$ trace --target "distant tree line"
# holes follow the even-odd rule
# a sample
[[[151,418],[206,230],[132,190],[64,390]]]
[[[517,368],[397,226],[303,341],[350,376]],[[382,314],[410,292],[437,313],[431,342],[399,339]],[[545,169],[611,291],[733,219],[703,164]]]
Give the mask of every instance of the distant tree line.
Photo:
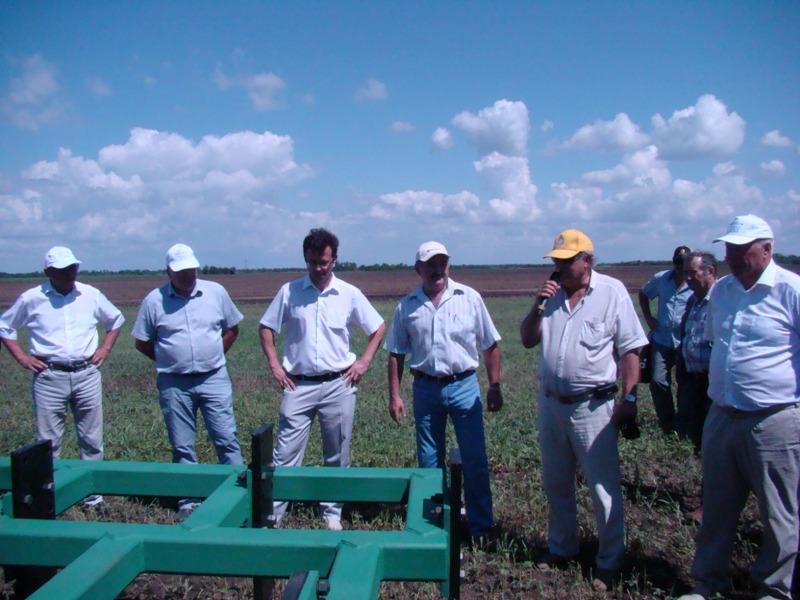
[[[305,271],[303,267],[239,269],[235,267],[223,267],[206,265],[199,270],[202,275],[234,275],[238,273],[279,272],[290,272]],[[340,272],[365,271],[391,271],[410,270],[414,266],[403,263],[390,264],[384,263],[368,265],[362,265],[349,261],[338,261],[335,269]],[[164,270],[132,269],[124,269],[119,271],[101,270],[81,270],[82,275],[101,277],[155,276],[164,274]],[[500,269],[546,267],[549,263],[534,264],[453,265],[453,270],[466,269]],[[657,266],[670,265],[670,261],[658,260],[637,260],[603,264],[609,266]],[[800,265],[800,256],[776,253],[772,256],[776,262],[782,265]],[[0,272],[0,278],[41,278],[44,274],[40,271],[25,273],[14,273]]]

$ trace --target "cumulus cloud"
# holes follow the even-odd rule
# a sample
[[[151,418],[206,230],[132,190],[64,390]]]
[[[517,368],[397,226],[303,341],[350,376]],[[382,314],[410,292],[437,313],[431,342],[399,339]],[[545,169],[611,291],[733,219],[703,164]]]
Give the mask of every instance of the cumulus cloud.
[[[409,190],[404,192],[384,194],[379,197],[379,203],[372,206],[369,212],[371,217],[383,220],[391,220],[413,216],[438,217],[457,217],[474,216],[480,202],[479,198],[471,192],[465,191],[455,194],[446,195],[438,192]]]
[[[495,102],[491,107],[487,107],[481,110],[476,114],[466,111],[460,113],[453,118],[452,124],[467,133],[471,144],[475,146],[482,157],[495,152],[512,156],[523,156],[527,154],[527,146],[530,128],[529,116],[527,106],[522,102],[503,99]]]
[[[794,145],[794,143],[789,137],[785,136],[778,130],[773,130],[766,133],[761,140],[761,144],[772,147],[790,147]]]
[[[219,64],[215,69],[214,80],[220,89],[224,90],[232,87],[241,88],[245,90],[253,108],[257,111],[262,112],[273,110],[280,107],[284,104],[281,94],[286,86],[285,81],[273,73],[268,72],[251,75],[230,77],[224,74]]]
[[[370,101],[383,100],[388,97],[388,93],[385,84],[375,79],[369,79],[358,88],[354,95],[354,99],[358,102],[366,102]]]
[[[296,223],[309,224],[299,215],[288,216],[280,207],[283,191],[314,174],[311,167],[295,162],[293,140],[287,136],[246,131],[219,136],[208,135],[195,142],[176,133],[136,128],[124,144],[108,146],[100,150],[96,159],[73,155],[69,149],[61,149],[55,159],[32,164],[20,174],[24,193],[14,193],[0,199],[0,230],[26,232],[37,239],[91,240],[99,246],[115,243],[108,253],[126,251],[142,242],[157,244],[159,253],[166,242],[174,238],[202,240],[204,244],[229,253],[227,247],[256,248],[273,238],[270,223],[280,222],[294,233]]]
[[[609,152],[630,151],[640,148],[649,142],[649,137],[640,131],[639,126],[632,122],[626,113],[618,113],[612,121],[597,120],[594,124],[583,126],[564,143],[563,147],[567,149],[582,149],[597,150]]]
[[[391,124],[390,128],[392,132],[399,133],[403,133],[413,131],[414,127],[412,123],[401,121],[396,121]]]
[[[432,142],[435,148],[439,150],[446,150],[453,146],[453,140],[451,132],[445,128],[439,127],[434,132],[431,137]]]
[[[553,122],[549,120],[546,120],[541,124],[540,129],[542,132],[546,132],[553,128],[554,126]]]
[[[107,83],[98,77],[92,77],[87,81],[87,85],[90,91],[94,94],[104,96],[111,96],[112,94],[111,90]]]
[[[56,67],[40,54],[36,54],[23,59],[20,64],[21,76],[10,79],[8,92],[0,98],[0,112],[5,120],[22,129],[36,131],[42,128],[62,123],[66,118],[66,110],[61,94],[61,87],[58,82]]]
[[[625,156],[620,164],[611,169],[594,171],[585,174],[582,179],[590,184],[603,185],[629,185],[662,189],[670,185],[672,178],[666,162],[660,159],[658,155],[658,149],[652,145],[644,149]]]
[[[773,160],[768,162],[762,162],[760,165],[761,171],[764,176],[771,177],[780,177],[786,174],[786,168],[783,162],[777,160]]]
[[[651,120],[653,128],[652,139],[658,147],[662,157],[668,159],[688,159],[702,157],[712,157],[729,155],[735,153],[743,143],[746,123],[736,112],[729,112],[725,104],[710,93],[700,97],[695,105],[681,110],[676,110],[669,119],[665,119],[659,114],[654,115]]]
[[[528,159],[524,157],[508,156],[494,152],[474,163],[476,171],[483,175],[492,192],[493,196],[489,201],[489,205],[495,216],[505,220],[532,220],[541,213],[536,203],[537,188],[531,181]]]

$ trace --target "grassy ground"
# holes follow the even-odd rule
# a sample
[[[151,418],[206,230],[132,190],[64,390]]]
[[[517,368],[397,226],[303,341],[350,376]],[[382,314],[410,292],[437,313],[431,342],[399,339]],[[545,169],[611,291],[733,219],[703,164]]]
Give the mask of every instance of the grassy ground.
[[[534,560],[546,545],[547,503],[541,486],[539,449],[537,444],[535,367],[539,351],[525,351],[518,340],[518,323],[530,306],[525,298],[488,298],[487,305],[502,336],[504,410],[486,416],[486,435],[492,478],[496,522],[502,535],[496,551],[465,550],[462,598],[602,598],[590,588],[587,577],[596,548],[596,533],[586,486],[579,486],[579,521],[582,540],[581,561],[569,570],[544,573],[533,568]],[[626,503],[626,524],[629,555],[622,586],[613,593],[618,598],[669,598],[688,591],[697,525],[688,514],[699,505],[700,468],[689,443],[658,433],[651,400],[646,388],[639,389],[642,438],[632,441],[620,440]],[[125,329],[104,369],[106,460],[170,462],[170,448],[157,402],[154,365],[135,351],[129,334],[136,310],[127,308]],[[398,427],[388,418],[386,386],[386,354],[382,349],[360,386],[352,451],[353,466],[416,466],[413,423],[410,418]],[[264,423],[276,421],[280,394],[272,381],[258,341],[257,324],[265,307],[245,304],[240,338],[229,354],[228,363],[234,387],[236,417],[245,452],[245,462],[249,462],[248,434]],[[30,394],[30,378],[4,350],[0,355],[0,457],[34,440]],[[124,598],[247,598],[253,593],[249,580],[143,576],[124,594]],[[172,509],[122,498],[111,498],[103,510],[73,508],[61,518],[172,522]],[[761,531],[751,503],[742,519],[733,572],[737,599],[753,598],[745,576]],[[386,529],[402,527],[399,507],[346,506],[346,527],[364,529]],[[436,585],[411,583],[387,583],[382,586],[381,598],[435,598]],[[294,506],[286,526],[320,528],[312,506]],[[215,463],[215,455],[202,429],[198,436],[198,454],[202,462]],[[306,464],[321,463],[319,435],[315,426],[306,456]],[[78,457],[71,422],[61,455],[65,458]],[[376,307],[389,321],[395,302],[377,302]],[[354,341],[357,352],[366,341],[360,332]],[[411,402],[410,377],[405,378],[406,401]],[[480,372],[484,390],[486,373]]]

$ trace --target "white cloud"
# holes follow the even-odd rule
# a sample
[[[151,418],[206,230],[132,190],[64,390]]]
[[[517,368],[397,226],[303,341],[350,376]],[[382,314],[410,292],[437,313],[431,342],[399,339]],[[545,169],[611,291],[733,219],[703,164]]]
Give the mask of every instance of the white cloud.
[[[358,102],[363,102],[379,100],[383,100],[388,97],[388,93],[385,84],[375,79],[370,79],[359,87],[354,95],[354,99]]]
[[[590,172],[583,175],[582,179],[590,184],[605,185],[611,184],[616,185],[630,185],[658,189],[662,189],[670,185],[672,178],[666,162],[659,158],[657,148],[651,145],[644,149],[625,156],[620,164],[611,169]]]
[[[400,121],[396,121],[391,124],[390,128],[392,132],[399,133],[403,133],[412,131],[415,129],[414,125],[408,122]]]
[[[546,132],[553,128],[554,126],[553,122],[549,120],[546,120],[541,124],[540,129],[542,132]]]
[[[514,156],[523,156],[527,154],[527,147],[530,125],[527,106],[522,102],[503,99],[497,101],[490,107],[486,107],[476,114],[465,111],[453,117],[452,124],[466,132],[470,141],[477,149],[480,155],[484,156],[494,152]]]
[[[276,109],[282,106],[284,102],[280,94],[286,86],[285,81],[273,73],[269,72],[246,76],[227,77],[224,73],[219,65],[215,68],[214,79],[220,89],[224,90],[233,87],[244,88],[255,111],[263,112]]]
[[[630,151],[640,148],[649,142],[649,137],[640,131],[639,126],[632,122],[626,113],[618,113],[612,121],[597,120],[594,124],[583,126],[564,143],[563,147],[567,149],[582,149],[597,150],[609,152]]]
[[[294,231],[297,224],[308,225],[308,221],[295,214],[289,219],[279,205],[284,190],[313,175],[311,168],[295,162],[292,138],[267,132],[260,134],[248,131],[219,136],[206,135],[197,143],[178,134],[138,128],[132,130],[127,143],[101,148],[97,160],[73,155],[69,149],[60,149],[56,160],[35,162],[20,174],[26,194],[16,193],[0,199],[0,231],[29,232],[30,237],[39,240],[90,240],[104,252],[103,260],[110,260],[117,253],[126,266],[146,260],[144,254],[132,261],[129,250],[142,242],[150,244],[143,253],[158,253],[173,239],[194,239],[227,254],[231,245],[242,251],[258,248],[280,234],[273,232],[272,223],[282,222],[281,232]]]
[[[474,216],[480,202],[479,198],[470,192],[464,191],[460,193],[447,195],[436,192],[408,190],[400,193],[383,194],[379,198],[379,203],[372,206],[369,212],[369,216],[382,220],[392,220],[412,216],[435,217],[457,217]]]
[[[142,79],[143,84],[147,87],[155,87],[157,84],[157,79],[149,75],[145,75]]]
[[[508,156],[495,152],[474,163],[476,171],[482,174],[492,191],[493,196],[489,201],[489,205],[495,215],[504,220],[531,220],[538,216],[540,212],[536,202],[537,188],[531,181],[528,159],[523,157]]]
[[[107,83],[98,77],[91,77],[87,82],[88,87],[93,94],[104,96],[111,96],[112,94],[111,90]]]
[[[8,93],[0,98],[0,112],[5,120],[22,129],[36,131],[44,127],[59,124],[65,120],[66,114],[64,103],[61,97],[61,88],[57,80],[56,67],[40,54],[36,54],[21,60],[21,76],[10,80]]]
[[[651,118],[653,129],[652,137],[659,150],[662,157],[668,159],[685,159],[722,156],[735,153],[743,143],[746,123],[736,112],[729,112],[726,106],[713,95],[707,94],[700,97],[694,106],[675,111],[667,121],[658,113]]]
[[[785,136],[778,130],[773,130],[766,133],[761,140],[761,144],[772,147],[790,147],[794,145],[794,143],[789,137]]]
[[[434,132],[431,137],[432,142],[435,148],[439,150],[446,150],[453,146],[453,140],[451,132],[445,128],[439,127]]]
[[[783,162],[776,160],[772,160],[768,162],[762,162],[760,166],[762,174],[768,177],[780,177],[786,174],[786,168]]]

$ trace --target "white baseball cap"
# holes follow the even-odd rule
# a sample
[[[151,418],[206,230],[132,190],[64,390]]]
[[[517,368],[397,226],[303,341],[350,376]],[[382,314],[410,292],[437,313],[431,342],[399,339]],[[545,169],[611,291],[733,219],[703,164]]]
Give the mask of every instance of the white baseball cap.
[[[447,250],[443,244],[434,241],[430,241],[422,244],[419,248],[416,254],[416,261],[425,262],[437,255],[444,255],[449,257]]]
[[[69,248],[61,246],[55,246],[48,251],[45,257],[45,268],[51,268],[62,269],[70,266],[74,264],[81,264],[81,260],[80,262]]]
[[[168,251],[166,259],[167,265],[173,272],[181,271],[188,269],[199,268],[199,263],[195,257],[193,250],[188,245],[182,244],[174,244]]]
[[[751,214],[735,217],[729,224],[725,235],[714,240],[714,242],[724,242],[739,245],[747,244],[758,239],[773,239],[774,237],[772,230],[765,220]]]

